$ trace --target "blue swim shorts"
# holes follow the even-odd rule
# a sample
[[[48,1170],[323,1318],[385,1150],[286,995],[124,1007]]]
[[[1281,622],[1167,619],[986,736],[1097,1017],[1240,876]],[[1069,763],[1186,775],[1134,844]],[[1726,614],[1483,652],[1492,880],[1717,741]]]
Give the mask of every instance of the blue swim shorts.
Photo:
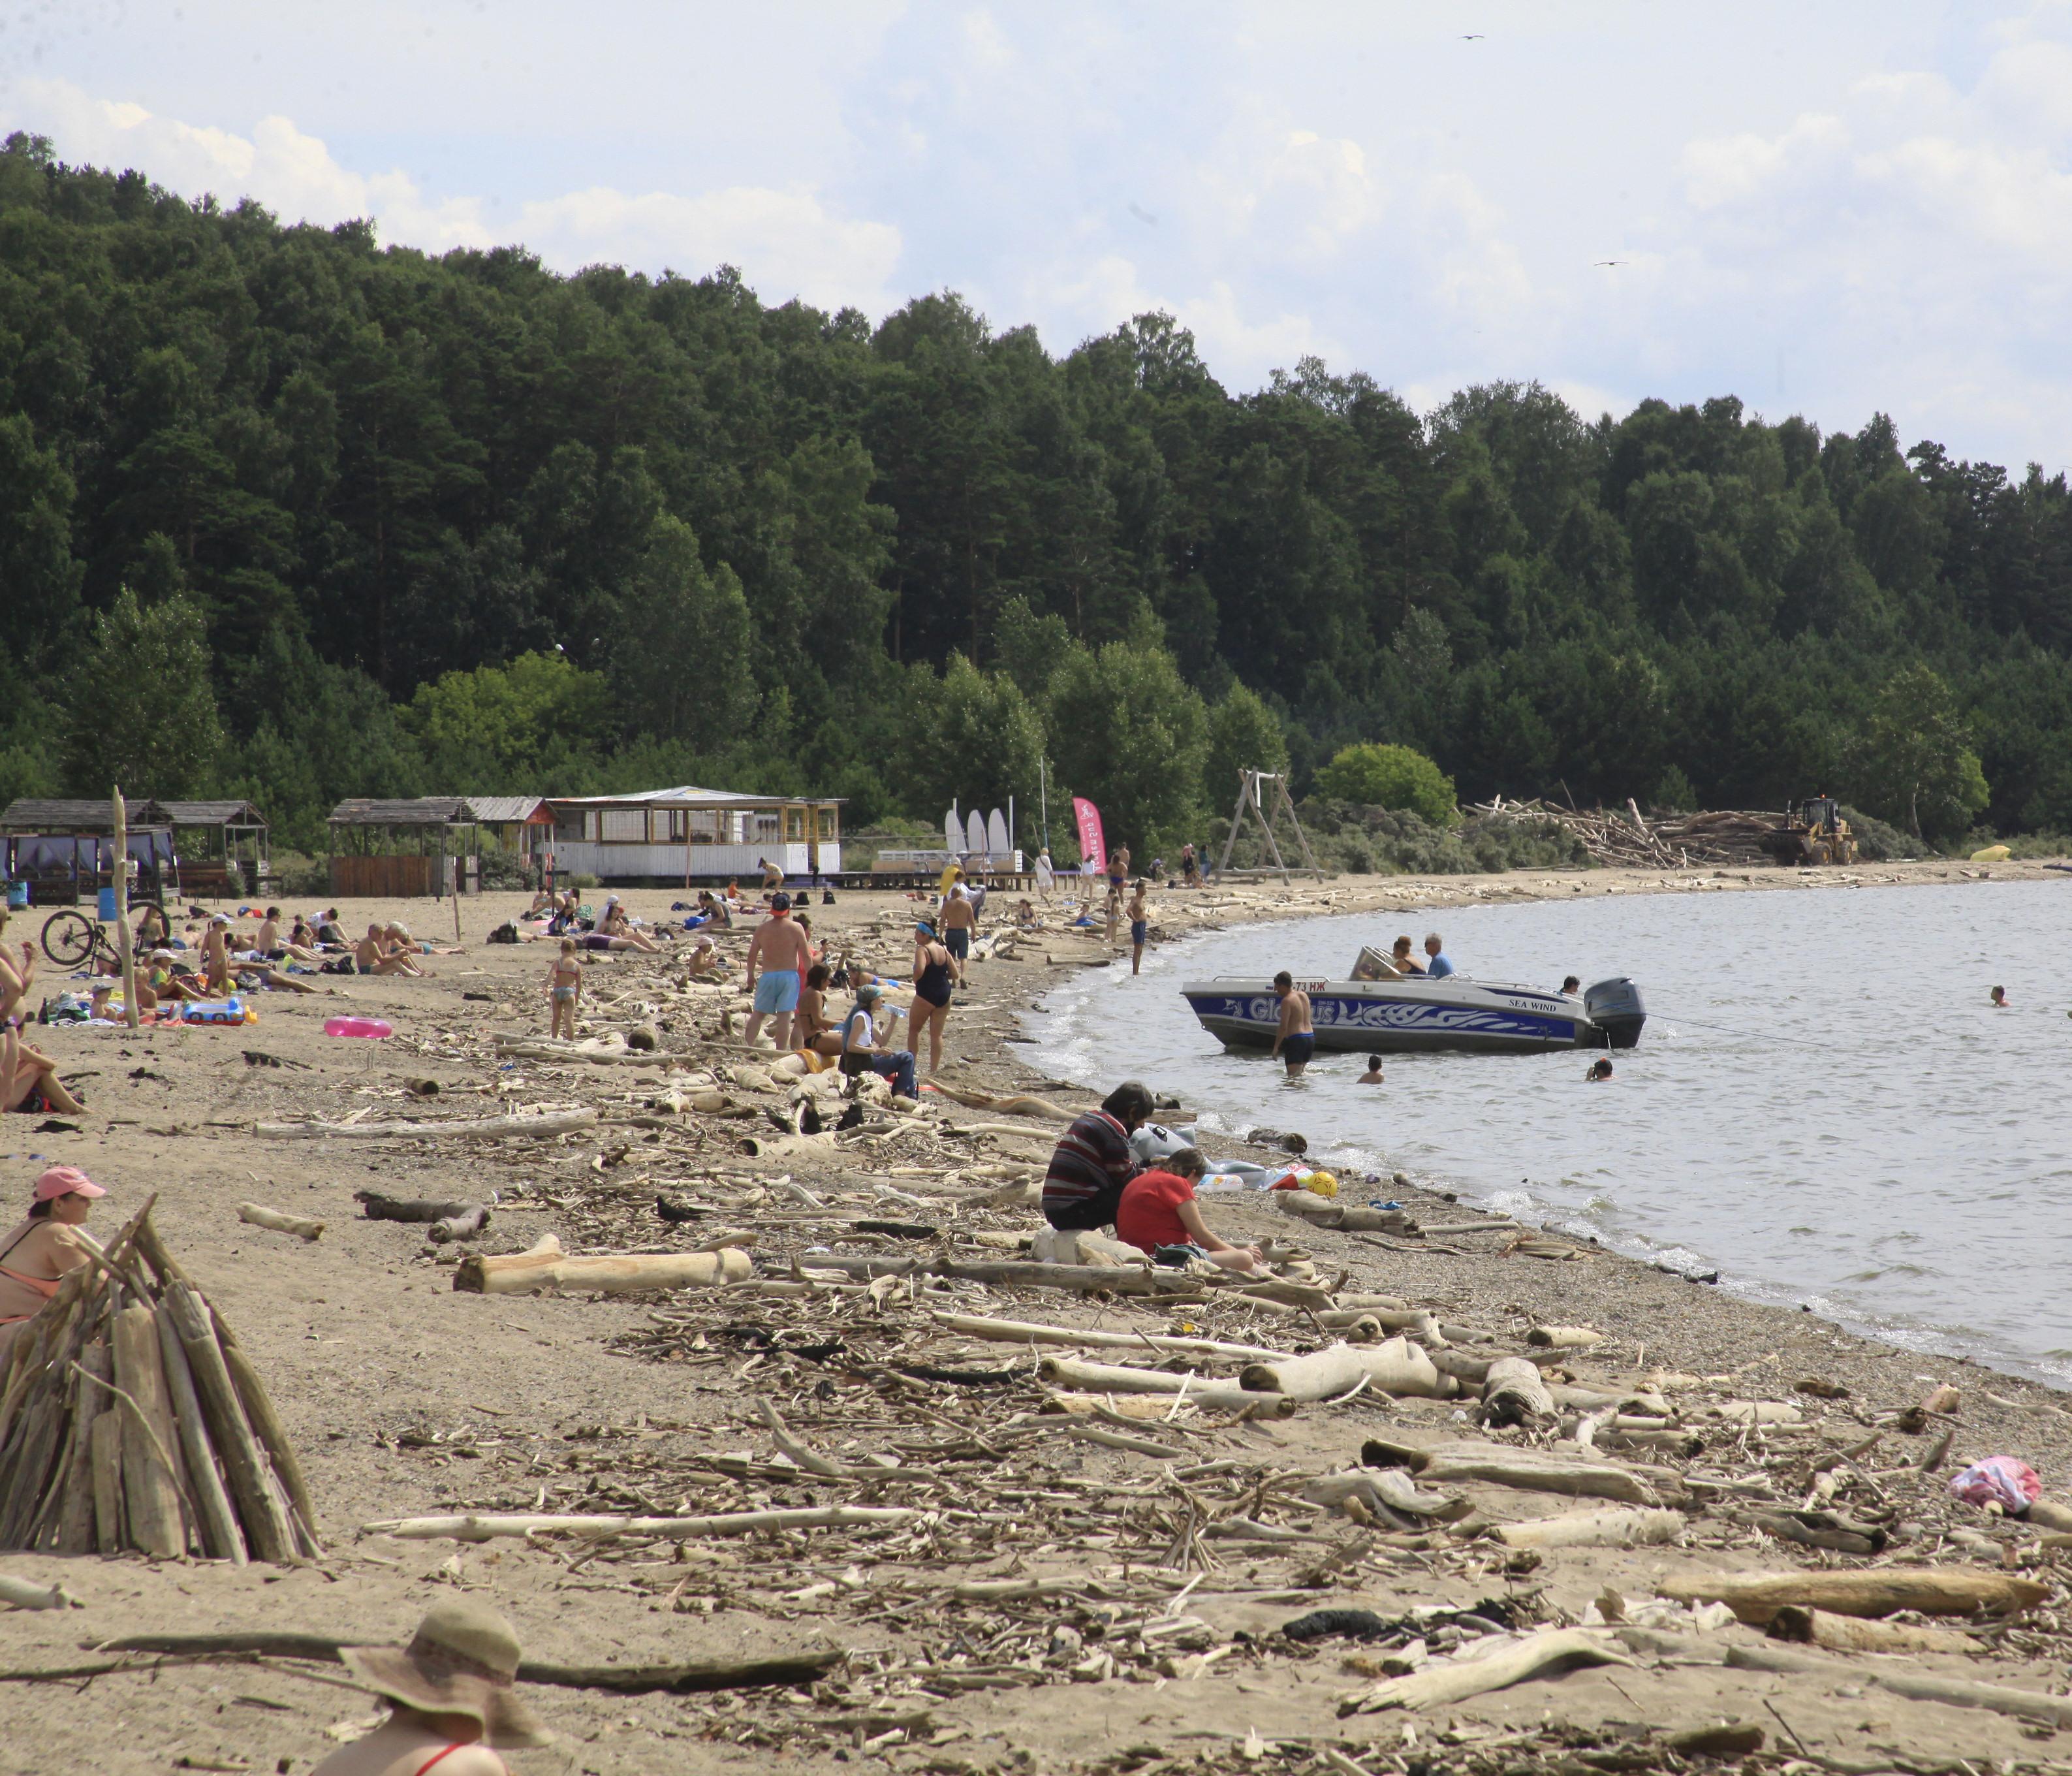
[[[800,982],[795,969],[772,969],[763,972],[758,978],[754,994],[754,1009],[758,1013],[770,1014],[791,1012],[799,1003]]]

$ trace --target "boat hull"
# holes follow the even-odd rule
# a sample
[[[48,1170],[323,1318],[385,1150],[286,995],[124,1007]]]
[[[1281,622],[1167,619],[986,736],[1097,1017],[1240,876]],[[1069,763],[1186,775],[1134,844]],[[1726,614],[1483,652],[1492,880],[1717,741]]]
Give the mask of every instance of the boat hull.
[[[1572,996],[1479,983],[1298,982],[1309,997],[1318,1051],[1392,1053],[1453,1051],[1518,1053],[1634,1046],[1644,1018],[1637,992],[1622,982],[1619,1017],[1601,1022],[1593,1018],[1585,1001]],[[1270,981],[1218,980],[1185,985],[1181,990],[1204,1029],[1230,1048],[1270,1048],[1277,1028],[1279,1009]]]

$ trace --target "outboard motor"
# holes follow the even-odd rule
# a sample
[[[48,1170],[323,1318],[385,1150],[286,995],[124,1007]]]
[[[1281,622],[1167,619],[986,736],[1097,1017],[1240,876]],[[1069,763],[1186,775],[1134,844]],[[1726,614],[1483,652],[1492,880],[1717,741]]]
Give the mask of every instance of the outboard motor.
[[[1589,985],[1584,996],[1586,1011],[1601,1034],[1599,1040],[1591,1045],[1629,1050],[1637,1046],[1646,1017],[1641,990],[1628,978],[1620,977]]]

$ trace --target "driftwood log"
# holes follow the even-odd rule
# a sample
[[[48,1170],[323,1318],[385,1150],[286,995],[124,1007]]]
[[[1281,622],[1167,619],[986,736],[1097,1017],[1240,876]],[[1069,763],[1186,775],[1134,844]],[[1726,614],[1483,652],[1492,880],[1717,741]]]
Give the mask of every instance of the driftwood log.
[[[1367,1691],[1339,1698],[1338,1712],[1342,1715],[1399,1708],[1414,1708],[1446,1706],[1525,1681],[1550,1670],[1579,1663],[1633,1665],[1636,1661],[1606,1640],[1582,1629],[1545,1630],[1481,1658],[1442,1663],[1375,1685]]]
[[[531,1659],[521,1661],[517,1671],[518,1681],[557,1687],[596,1689],[629,1694],[665,1692],[687,1693],[811,1683],[839,1666],[848,1655],[841,1650],[823,1650],[772,1656],[656,1665],[568,1666]],[[171,1657],[261,1656],[337,1662],[343,1647],[372,1643],[381,1637],[367,1634],[349,1639],[290,1632],[251,1632],[211,1634],[138,1634],[88,1644],[101,1652],[160,1655]],[[118,1670],[125,1667],[113,1664],[100,1669]]]
[[[323,1221],[300,1217],[248,1202],[239,1204],[237,1212],[242,1222],[293,1235],[311,1243],[321,1237],[326,1226]]]
[[[1670,1544],[1681,1538],[1686,1519],[1677,1511],[1661,1509],[1627,1508],[1575,1513],[1496,1526],[1489,1534],[1507,1548],[1630,1547]]]
[[[1507,1357],[1494,1360],[1488,1367],[1482,1388],[1482,1416],[1484,1423],[1499,1426],[1529,1425],[1553,1418],[1557,1406],[1536,1365],[1522,1358]]]
[[[2063,1727],[2072,1725],[2072,1697],[1915,1671],[1904,1671],[1862,1661],[1844,1661],[1799,1653],[1774,1646],[1733,1645],[1727,1649],[1725,1663],[1736,1670],[1817,1676],[1840,1684],[1870,1682],[1901,1696],[1962,1708],[1974,1708]]]
[[[549,1233],[526,1252],[501,1256],[468,1256],[457,1266],[453,1287],[456,1291],[489,1294],[524,1292],[549,1287],[597,1293],[620,1293],[713,1285],[743,1280],[752,1273],[754,1262],[747,1253],[733,1247],[717,1252],[649,1255],[619,1253],[574,1257],[565,1253],[558,1239]]]
[[[1318,1351],[1272,1363],[1251,1363],[1240,1373],[1240,1384],[1252,1392],[1276,1392],[1296,1400],[1318,1400],[1334,1398],[1365,1383],[1378,1392],[1400,1396],[1444,1398],[1451,1392],[1454,1383],[1438,1373],[1425,1352],[1399,1336],[1374,1346],[1333,1345]]]
[[[541,1137],[571,1132],[595,1124],[599,1118],[597,1110],[584,1108],[528,1115],[424,1122],[257,1124],[253,1133],[261,1138],[289,1140],[334,1139],[355,1141],[444,1139],[490,1139],[515,1136]]]
[[[1768,1626],[1772,1638],[1837,1651],[1892,1653],[1976,1651],[1981,1643],[1972,1636],[1959,1630],[1928,1628],[1832,1614],[1823,1610],[1789,1605],[1778,1610]]]
[[[1723,1601],[1744,1622],[1766,1626],[1785,1607],[1794,1605],[1853,1617],[1881,1617],[1905,1610],[1931,1614],[2012,1614],[2032,1607],[2050,1594],[2045,1585],[2012,1576],[1959,1568],[1886,1568],[1865,1570],[1810,1570],[1770,1575],[1707,1574],[1667,1576],[1657,1582],[1658,1594],[1675,1601]]]
[[[1429,1448],[1375,1438],[1363,1443],[1360,1461],[1368,1466],[1402,1466],[1429,1482],[1481,1482],[1570,1496],[1603,1498],[1622,1503],[1653,1507],[1660,1501],[1642,1478],[1621,1465],[1552,1455],[1538,1450],[1490,1444],[1454,1442]]]
[[[594,1538],[642,1536],[690,1540],[814,1527],[885,1527],[906,1523],[923,1515],[919,1510],[908,1507],[832,1506],[765,1510],[699,1516],[646,1516],[584,1514],[469,1514],[376,1521],[361,1525],[362,1534],[384,1534],[408,1540],[453,1540],[470,1542],[557,1533],[575,1533]]]
[[[365,1219],[410,1223],[430,1223],[468,1213],[475,1206],[464,1202],[394,1198],[375,1191],[363,1190],[354,1193]]]
[[[0,1603],[20,1610],[43,1610],[63,1608],[77,1602],[57,1583],[47,1586],[5,1574],[0,1574]]]
[[[1071,1328],[939,1311],[933,1316],[936,1322],[952,1331],[993,1342],[1144,1350],[1212,1360],[1276,1362],[1285,1360],[1288,1354],[1263,1347],[1210,1339]]]
[[[1038,1364],[1038,1375],[1044,1381],[1068,1389],[1086,1392],[1179,1396],[1208,1410],[1258,1409],[1258,1416],[1283,1416],[1293,1415],[1299,1402],[1289,1395],[1251,1391],[1230,1383],[1190,1374],[1080,1362],[1062,1357],[1044,1357]]]
[[[445,1244],[475,1236],[487,1228],[491,1219],[491,1209],[487,1204],[479,1204],[434,1221],[428,1228],[427,1237],[433,1244]]]

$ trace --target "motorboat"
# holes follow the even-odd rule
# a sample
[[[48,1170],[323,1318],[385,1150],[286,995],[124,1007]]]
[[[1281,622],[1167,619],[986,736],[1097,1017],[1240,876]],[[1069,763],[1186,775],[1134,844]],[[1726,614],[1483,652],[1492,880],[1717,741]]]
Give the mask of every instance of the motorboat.
[[[1439,978],[1398,972],[1387,956],[1363,947],[1348,980],[1295,979],[1293,985],[1309,997],[1318,1050],[1396,1053],[1449,1050],[1527,1053],[1575,1048],[1634,1048],[1646,1017],[1640,989],[1626,976],[1600,981],[1577,994],[1470,979],[1458,973]],[[1202,1026],[1227,1047],[1270,1047],[1278,1027],[1280,1005],[1270,979],[1218,977],[1183,984],[1181,989]]]

